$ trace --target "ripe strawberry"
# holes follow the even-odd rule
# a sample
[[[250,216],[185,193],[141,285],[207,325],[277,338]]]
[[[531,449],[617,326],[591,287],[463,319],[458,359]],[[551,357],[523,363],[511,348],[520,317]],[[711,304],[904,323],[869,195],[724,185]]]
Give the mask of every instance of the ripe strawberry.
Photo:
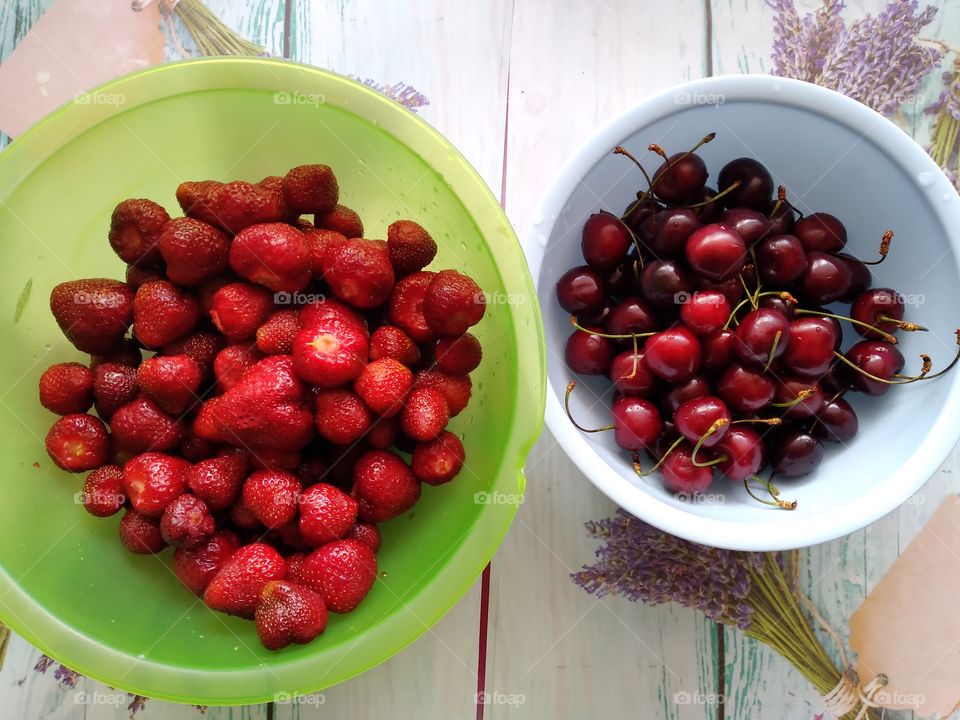
[[[239,344],[225,346],[216,356],[213,366],[217,384],[221,392],[225,392],[237,384],[245,372],[262,360],[263,356],[254,345]]]
[[[202,311],[202,316],[208,316],[213,307],[215,294],[221,288],[226,285],[237,281],[236,276],[231,271],[209,279],[198,285],[194,290]]]
[[[482,290],[470,277],[454,270],[444,270],[437,273],[431,282],[424,297],[423,312],[427,325],[433,333],[440,336],[455,337],[462,335],[473,325],[477,324],[484,315],[486,301]]]
[[[217,225],[233,235],[247,227],[258,223],[278,222],[284,219],[281,194],[259,184],[254,184],[244,181],[232,181],[215,188],[210,196],[211,208],[217,219]]]
[[[353,320],[331,318],[311,324],[307,323],[301,313],[302,328],[294,339],[292,355],[297,373],[307,382],[326,388],[338,386],[355,379],[361,372],[365,364],[369,348],[366,330]]]
[[[401,418],[401,428],[408,437],[420,441],[428,441],[437,437],[444,429],[450,417],[448,404],[444,395],[439,389],[430,387],[419,387],[410,392],[406,399],[405,405]]]
[[[390,416],[397,414],[403,409],[403,401],[411,387],[413,382],[413,374],[407,367],[397,360],[386,358],[375,360],[366,365],[354,383],[354,390],[371,410],[381,415]]]
[[[412,453],[411,464],[414,475],[423,482],[432,485],[440,485],[450,481],[459,473],[463,466],[465,458],[465,451],[462,443],[458,437],[451,432],[443,431],[434,440],[416,445]]]
[[[323,213],[332,208],[336,205],[339,197],[339,187],[335,176],[331,168],[325,165],[316,164],[299,166],[290,170],[284,177],[282,186],[284,196],[288,204],[298,213]]]
[[[359,604],[371,589],[376,579],[377,571],[376,555],[368,545],[356,540],[339,540],[327,544],[309,554],[304,560],[300,569],[300,576],[305,585],[319,594],[325,601],[330,611],[340,613],[350,612]]]
[[[187,355],[192,359],[199,369],[201,374],[201,382],[209,381],[214,375],[214,361],[217,355],[224,346],[223,338],[217,333],[205,330],[200,330],[165,346],[161,350],[161,354],[165,356]]]
[[[351,528],[356,520],[358,509],[357,502],[350,496],[334,486],[324,483],[311,486],[302,492],[299,499],[299,530],[304,540],[315,548],[342,537]]]
[[[438,369],[445,373],[455,375],[466,375],[478,367],[482,359],[482,346],[475,336],[468,332],[461,336],[456,338],[445,337],[438,340],[435,351],[435,362]]]
[[[468,375],[450,375],[433,368],[416,372],[414,383],[415,387],[433,387],[441,391],[446,399],[451,417],[458,415],[468,404],[472,394],[472,381]]]
[[[92,406],[94,376],[93,372],[85,366],[75,362],[53,364],[42,373],[39,382],[39,397],[41,405],[52,412],[61,415],[86,412]]]
[[[224,233],[211,225],[189,217],[172,219],[159,235],[158,248],[166,264],[166,274],[170,281],[183,286],[191,286],[196,285],[221,273],[228,267],[230,240]]]
[[[256,331],[256,343],[259,350],[266,355],[285,354],[291,353],[294,339],[300,328],[299,315],[295,309],[276,310]]]
[[[160,255],[157,249],[157,244],[160,233],[171,217],[163,207],[148,199],[127,199],[118,204],[112,214],[108,238],[111,246],[118,256],[126,263],[143,267],[154,267],[160,262]]]
[[[410,510],[419,499],[421,490],[420,483],[405,462],[392,452],[380,450],[370,450],[363,454],[357,461],[353,469],[353,484],[352,494],[359,504],[358,517],[364,522],[379,522],[388,520]]]
[[[262,527],[255,514],[238,499],[229,509],[229,517],[232,524],[238,529],[251,531],[255,530],[259,531]]]
[[[172,450],[179,444],[184,435],[184,427],[180,421],[163,412],[153,401],[145,397],[140,397],[118,409],[111,415],[111,427],[115,449],[133,454],[151,451],[164,452]]]
[[[257,632],[263,646],[270,650],[278,650],[293,643],[306,644],[322,634],[327,624],[327,607],[322,597],[305,586],[283,581],[270,581],[264,587],[255,610],[255,619]]]
[[[307,556],[307,552],[301,551],[293,553],[286,558],[288,567],[287,578],[292,583],[302,584],[300,576],[300,571],[303,561]]]
[[[205,503],[194,495],[188,493],[184,493],[175,498],[164,510],[161,520],[161,532],[166,542],[178,548],[193,549],[204,545],[213,534],[216,528],[216,523]]]
[[[316,429],[320,436],[335,444],[346,445],[354,442],[366,433],[370,427],[373,419],[369,409],[356,394],[346,389],[334,388],[318,392],[316,398]]]
[[[202,378],[200,368],[187,354],[169,356],[155,356],[144,361],[137,371],[137,383],[142,391],[150,398],[154,400],[163,411],[171,415],[180,415],[199,402],[198,392]]]
[[[251,465],[258,470],[281,470],[292,472],[299,467],[302,459],[301,453],[297,450],[279,450],[263,448],[258,448],[256,453],[251,453]]]
[[[363,238],[364,229],[361,218],[355,211],[346,206],[339,204],[324,212],[314,214],[314,225],[318,228],[335,231],[342,234],[348,238]]]
[[[280,219],[293,224],[297,224],[300,220],[299,215],[287,202],[282,190],[283,182],[283,176],[267,176],[261,180],[256,184],[262,188],[266,189],[275,194],[280,208]]]
[[[72,413],[59,418],[51,427],[46,437],[45,446],[50,457],[58,467],[69,472],[86,472],[107,463],[110,451],[110,438],[104,424],[100,419],[86,413]]]
[[[82,502],[86,510],[91,514],[97,517],[105,517],[113,515],[121,509],[125,502],[122,485],[122,468],[117,465],[103,465],[91,472],[85,480],[81,493]]]
[[[417,343],[433,342],[435,336],[427,324],[423,312],[423,305],[427,290],[436,274],[428,271],[420,271],[412,274],[399,280],[394,287],[388,300],[387,317],[389,323],[398,327]]]
[[[96,410],[101,419],[109,421],[116,410],[132,401],[137,397],[139,390],[137,383],[137,370],[129,366],[111,362],[98,364],[94,373],[93,392]]]
[[[298,292],[304,289],[311,279],[311,258],[310,249],[302,232],[284,223],[263,223],[249,226],[236,235],[230,249],[230,267],[241,277],[264,286],[276,292]]]
[[[202,595],[207,586],[216,574],[241,546],[236,534],[231,531],[220,531],[209,538],[200,546],[192,549],[178,548],[174,551],[172,567],[174,572],[187,589],[198,595]]]
[[[334,295],[352,306],[367,309],[379,306],[387,300],[394,285],[394,275],[386,245],[383,241],[356,238],[349,241],[327,255],[324,277]]]
[[[301,328],[320,326],[329,321],[337,321],[354,326],[362,332],[367,333],[366,321],[352,308],[332,298],[325,298],[321,300],[313,300],[299,309],[299,316]]]
[[[291,520],[295,516],[301,487],[297,477],[289,472],[274,470],[262,470],[253,473],[245,481],[242,490],[242,498],[244,505],[250,509],[262,524],[269,528],[278,528]]]
[[[378,551],[382,543],[381,534],[377,526],[371,523],[355,523],[350,529],[344,537],[344,539],[350,539],[359,541],[369,546],[374,552]]]
[[[309,247],[311,260],[311,271],[315,279],[323,277],[326,268],[331,261],[332,255],[348,242],[348,238],[339,232],[330,230],[303,227],[302,231]]]
[[[129,551],[139,554],[156,554],[167,546],[161,534],[159,519],[147,516],[130,508],[124,515],[119,524],[119,535],[122,545]]]
[[[191,465],[181,458],[157,452],[147,452],[130,459],[123,467],[122,482],[124,493],[138,512],[157,518],[161,517],[166,507],[186,490],[186,472]]]
[[[167,281],[155,281],[146,283],[139,288],[133,301],[133,331],[137,338],[148,348],[157,348],[171,343],[187,335],[196,325],[200,318],[200,308],[196,299],[184,290]]]
[[[237,343],[254,338],[258,329],[274,311],[273,294],[267,289],[257,285],[241,282],[235,282],[222,286],[214,295],[212,308],[209,313],[214,324],[230,343]]]
[[[176,454],[193,463],[197,463],[205,459],[212,458],[216,453],[218,445],[208,440],[196,436],[192,428],[185,428],[184,436],[176,450]]]
[[[164,271],[155,267],[150,267],[146,268],[133,265],[128,265],[126,269],[124,278],[126,283],[129,287],[134,292],[142,285],[148,282],[167,279]],[[162,264],[162,257],[160,261]]]
[[[105,354],[117,349],[133,318],[134,295],[125,284],[112,279],[85,279],[63,282],[52,289],[50,299],[50,307],[58,325],[70,342],[80,351],[92,354]]]
[[[370,428],[365,435],[364,438],[371,447],[378,449],[387,449],[396,443],[400,428],[400,424],[398,416],[385,417],[381,416],[375,420]]]
[[[415,366],[420,360],[420,350],[410,337],[400,328],[389,325],[381,325],[371,334],[369,343],[370,347],[369,356],[371,361],[387,358],[392,358],[409,367]]]
[[[269,542],[275,546],[283,546],[282,553],[288,550],[304,551],[313,550],[312,546],[305,541],[299,529],[298,519],[296,517],[280,527],[268,532],[266,536]]]
[[[208,584],[203,597],[207,605],[215,610],[249,619],[253,618],[257,602],[264,587],[270,580],[280,580],[285,577],[287,569],[285,559],[272,547],[264,543],[253,543],[244,546],[235,552]]]
[[[186,483],[190,490],[198,497],[203,500],[211,510],[217,511],[229,508],[238,497],[249,468],[249,464],[245,455],[233,454],[200,460],[186,471]]]
[[[303,457],[300,465],[295,472],[300,480],[302,486],[307,487],[323,480],[329,468],[327,460],[314,449],[308,448]]]
[[[176,191],[176,198],[184,214],[211,225],[216,225],[218,220],[213,207],[213,198],[214,192],[224,185],[218,181],[209,180],[196,182],[184,182],[179,185]]]
[[[134,340],[130,338],[124,338],[117,348],[107,353],[92,355],[90,362],[90,369],[95,371],[98,365],[105,363],[116,363],[134,368],[138,367],[142,360],[142,353],[139,344]]]
[[[418,224],[409,220],[397,220],[388,227],[387,238],[390,260],[397,275],[402,276],[411,274],[421,270],[432,262],[437,252],[437,245],[427,231]]]

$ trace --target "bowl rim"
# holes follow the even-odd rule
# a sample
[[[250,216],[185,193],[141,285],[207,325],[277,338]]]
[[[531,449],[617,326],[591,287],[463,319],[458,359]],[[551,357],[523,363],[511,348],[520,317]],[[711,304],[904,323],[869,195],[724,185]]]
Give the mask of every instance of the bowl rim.
[[[71,140],[119,111],[185,93],[232,88],[279,92],[320,91],[350,99],[337,107],[381,128],[416,155],[448,184],[486,242],[504,287],[534,301],[512,304],[511,320],[517,352],[517,390],[512,410],[512,429],[496,476],[514,484],[519,499],[525,490],[524,463],[543,428],[546,385],[546,355],[543,326],[532,278],[516,235],[499,201],[473,166],[439,131],[399,103],[355,80],[333,72],[284,59],[253,57],[216,57],[164,63],[114,78],[82,94],[118,93],[124,98],[122,107],[69,101],[37,122],[0,153],[0,174],[11,181],[0,195],[0,203],[37,167]],[[208,705],[233,705],[258,703],[317,691],[344,681],[385,661],[430,629],[470,589],[500,545],[522,501],[490,504],[438,564],[436,574],[398,602],[403,606],[363,632],[344,654],[357,649],[366,660],[328,663],[318,653],[268,665],[277,682],[266,693],[263,667],[217,670],[185,669],[136,657],[101,644],[58,619],[26,593],[4,567],[0,565],[0,619],[42,652],[84,675],[130,692],[167,701]]]
[[[564,413],[561,399],[548,381],[546,420],[549,430],[565,453],[599,490],[624,509],[653,526],[690,541],[734,550],[771,551],[799,548],[826,542],[855,532],[895,510],[924,485],[955,447],[960,431],[945,415],[960,402],[960,383],[954,373],[944,411],[934,420],[933,430],[908,458],[858,502],[856,514],[844,506],[823,511],[800,525],[763,525],[770,533],[742,532],[760,525],[703,517],[666,503],[628,481],[605,461],[580,432],[575,431]],[[521,240],[539,292],[542,260],[552,232],[566,203],[583,178],[617,145],[643,128],[673,113],[680,103],[702,97],[723,102],[758,101],[787,105],[813,112],[854,131],[873,144],[913,178],[927,172],[934,181],[922,189],[927,197],[955,191],[943,171],[914,139],[890,121],[867,106],[832,90],[802,81],[770,75],[720,75],[671,86],[637,103],[601,127],[570,156],[551,182],[537,206],[532,227]],[[931,202],[953,249],[960,245],[960,202]],[[951,253],[954,266],[959,263],[956,249]]]

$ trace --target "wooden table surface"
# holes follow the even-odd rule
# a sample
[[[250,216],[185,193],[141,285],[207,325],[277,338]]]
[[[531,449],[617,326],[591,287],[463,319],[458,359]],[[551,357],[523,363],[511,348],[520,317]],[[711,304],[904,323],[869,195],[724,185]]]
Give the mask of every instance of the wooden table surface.
[[[431,0],[210,0],[208,5],[240,33],[264,45],[272,53],[386,85],[405,81],[430,100],[418,112],[462,150],[502,201],[519,234],[526,232],[541,193],[559,166],[597,126],[650,93],[678,82],[717,73],[769,72],[773,14],[762,0],[486,0],[482,2]],[[796,671],[769,650],[690,611],[671,607],[647,608],[616,599],[596,600],[571,584],[568,574],[592,558],[595,547],[583,530],[583,522],[609,515],[615,508],[576,470],[546,431],[528,461],[527,498],[490,571],[486,668],[478,665],[482,594],[480,580],[452,611],[411,647],[364,675],[301,702],[207,709],[205,717],[291,720],[415,717],[465,720],[479,715],[475,699],[480,674],[490,695],[485,718],[664,718],[690,720],[812,720],[824,706]],[[803,551],[802,586],[828,620],[839,628],[937,506],[944,493],[959,489],[956,451],[920,493],[898,511],[847,538]],[[34,669],[40,652],[14,636],[0,678],[0,718],[114,720],[129,716],[128,698],[83,677],[73,689]],[[0,60],[8,54],[53,0],[4,0],[0,5]],[[960,45],[960,1],[939,0],[940,12],[924,34]],[[939,78],[932,76],[916,106],[904,108],[903,125],[921,141],[929,135],[929,120],[918,110],[940,92]],[[145,720],[199,717],[197,708],[149,700],[136,716]],[[849,0],[846,15],[853,19],[884,6],[879,0]],[[815,9],[818,0],[803,0],[801,8]]]

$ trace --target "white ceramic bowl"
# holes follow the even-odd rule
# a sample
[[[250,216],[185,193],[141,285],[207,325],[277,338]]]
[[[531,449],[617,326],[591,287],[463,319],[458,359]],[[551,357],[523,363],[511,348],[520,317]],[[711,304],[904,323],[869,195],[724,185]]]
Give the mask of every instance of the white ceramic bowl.
[[[860,433],[843,447],[829,443],[823,463],[810,477],[778,483],[783,495],[799,501],[797,510],[789,512],[760,505],[747,496],[742,486],[718,477],[701,503],[681,499],[664,489],[658,477],[637,478],[631,467],[629,455],[616,447],[611,432],[585,436],[571,425],[561,406],[564,390],[572,375],[564,363],[564,344],[570,332],[567,313],[556,303],[555,282],[569,268],[583,263],[579,243],[584,219],[602,207],[619,214],[645,185],[631,162],[610,152],[622,143],[653,170],[660,163],[645,148],[654,141],[672,153],[686,149],[712,129],[719,135],[700,151],[710,171],[710,186],[726,160],[749,155],[764,162],[801,212],[826,211],[839,216],[849,231],[848,251],[865,258],[875,257],[882,231],[890,227],[896,234],[890,257],[874,270],[874,286],[893,286],[908,298],[907,317],[929,326],[930,333],[901,334],[901,350],[907,358],[907,371],[919,367],[919,352],[929,352],[938,368],[949,362],[955,352],[954,330],[960,326],[960,199],[945,176],[919,145],[892,123],[855,101],[815,85],[769,76],[718,76],[685,84],[645,100],[596,132],[566,164],[544,197],[524,245],[543,309],[548,353],[547,423],[557,442],[590,480],[621,507],[663,530],[697,542],[734,549],[771,550],[808,546],[852,533],[892,511],[914,494],[941,464],[960,437],[960,370],[934,381],[895,388],[879,399],[848,394],[860,418]],[[582,425],[597,426],[609,423],[610,385],[606,378],[581,378],[571,406]],[[845,326],[845,340],[854,334]]]

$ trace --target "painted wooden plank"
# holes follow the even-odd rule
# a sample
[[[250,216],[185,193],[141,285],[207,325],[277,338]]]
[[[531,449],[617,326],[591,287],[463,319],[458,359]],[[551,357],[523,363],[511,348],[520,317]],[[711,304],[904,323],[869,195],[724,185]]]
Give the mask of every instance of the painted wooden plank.
[[[23,37],[34,23],[53,2],[53,0],[18,0],[5,4],[0,10],[0,62],[6,57]],[[10,142],[10,138],[4,133],[0,132],[0,150]]]

